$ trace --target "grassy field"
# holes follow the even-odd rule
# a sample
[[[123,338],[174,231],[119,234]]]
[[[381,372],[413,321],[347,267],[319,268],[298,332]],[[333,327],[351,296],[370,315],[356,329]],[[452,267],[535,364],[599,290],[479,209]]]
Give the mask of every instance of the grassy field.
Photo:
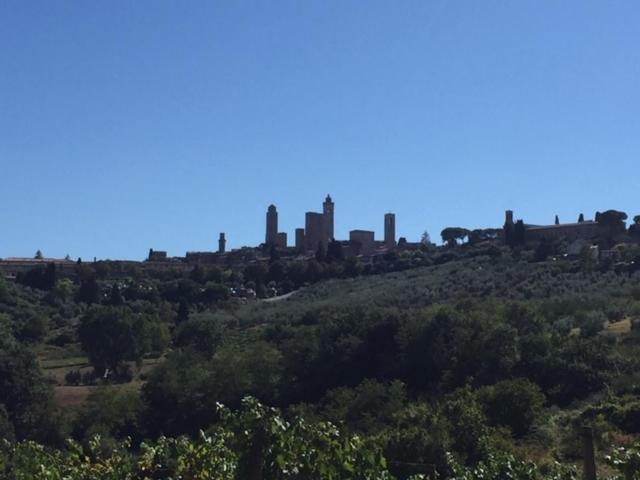
[[[54,386],[54,398],[57,405],[65,409],[72,409],[80,407],[94,390],[98,389],[99,385],[65,385],[65,376],[69,371],[78,370],[82,374],[91,372],[92,368],[85,356],[77,356],[78,351],[77,346],[73,345],[66,349],[48,346],[37,353],[41,368]],[[139,391],[144,384],[144,379],[155,366],[162,361],[162,358],[145,358],[139,366],[134,363],[129,364],[134,375],[132,382],[124,384],[113,384],[113,388],[121,390],[132,390]]]

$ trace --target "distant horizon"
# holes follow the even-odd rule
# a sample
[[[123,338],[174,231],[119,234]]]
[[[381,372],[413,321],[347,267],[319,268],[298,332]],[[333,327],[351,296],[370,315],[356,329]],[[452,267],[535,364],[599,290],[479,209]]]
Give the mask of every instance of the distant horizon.
[[[68,254],[71,261],[77,261],[79,257],[85,262],[98,261],[141,261],[147,258],[149,249],[156,251],[166,251],[169,257],[183,257],[188,252],[217,252],[217,243],[210,248],[201,250],[188,249],[183,252],[170,252],[164,249],[161,245],[148,247],[139,258],[122,258],[102,257],[95,255],[86,258],[68,253],[61,256],[56,255],[52,256],[47,255],[46,249],[39,248],[30,255],[0,255],[0,259],[6,260],[17,259],[35,259],[35,255],[39,250],[45,259],[64,260]],[[569,224],[577,222],[580,214],[584,214],[585,221],[595,220],[595,215],[598,211],[603,212],[609,209],[599,209],[591,214],[587,212],[579,212],[573,221],[559,217],[560,224]],[[506,209],[502,213],[502,220],[499,225],[492,225],[476,226],[472,228],[462,224],[452,224],[445,227],[459,227],[471,230],[475,228],[479,229],[502,228],[504,224],[504,216]],[[554,224],[556,213],[550,221],[546,222],[531,222],[519,215],[517,211],[514,211],[514,220],[522,219],[527,224],[546,226]],[[432,242],[438,245],[444,245],[440,236],[441,230],[437,232],[428,232]],[[226,251],[245,248],[259,248],[265,240],[254,245],[243,245],[228,247]],[[408,238],[396,229],[396,240],[404,237],[409,242],[419,243],[422,238]],[[295,232],[284,231],[288,234],[288,247],[293,247],[295,238]],[[376,242],[382,240],[383,229],[366,229],[362,230],[374,230]],[[628,214],[627,227],[632,221],[634,214],[624,211]],[[336,237],[335,240],[342,241],[348,240],[348,234],[343,238]],[[217,232],[224,233],[228,244],[230,232]],[[274,205],[280,215],[279,205],[273,204],[268,205]],[[267,222],[263,222],[263,234]],[[301,221],[301,226],[296,228],[303,228],[305,223]],[[308,210],[302,213],[303,220],[305,214]],[[394,212],[384,212],[381,217],[385,214]],[[280,227],[277,231],[283,231]]]
[[[220,3],[195,0],[186,5],[164,0],[108,3],[70,1],[49,3],[10,0],[0,3],[0,165],[4,180],[0,193],[0,257],[33,255],[38,249],[54,257],[142,259],[150,247],[172,254],[216,250],[218,232],[226,232],[229,249],[263,242],[265,210],[271,202],[279,208],[281,231],[286,231],[292,244],[294,228],[304,226],[304,211],[318,211],[328,191],[335,201],[335,237],[347,239],[349,229],[373,230],[381,236],[384,212],[396,213],[396,234],[416,242],[426,229],[435,242],[444,227],[501,225],[507,208],[531,223],[550,223],[557,213],[562,221],[612,208],[640,214],[637,191],[640,168],[640,3],[627,0],[607,3],[581,0],[524,2],[417,0],[398,3],[347,0]]]

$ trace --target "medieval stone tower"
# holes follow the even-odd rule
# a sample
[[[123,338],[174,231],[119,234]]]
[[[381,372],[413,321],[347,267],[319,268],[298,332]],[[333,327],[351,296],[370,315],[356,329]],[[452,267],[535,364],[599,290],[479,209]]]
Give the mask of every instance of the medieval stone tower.
[[[305,217],[305,232],[304,236],[305,240],[305,251],[317,251],[321,244],[326,249],[326,236],[324,233],[324,227],[325,223],[323,214],[316,212],[306,212]]]
[[[277,241],[278,225],[278,214],[275,205],[271,204],[268,208],[266,216],[266,230],[265,243],[271,246],[275,246]]]
[[[513,226],[514,224],[514,215],[512,210],[506,210],[505,213],[505,226]]]
[[[391,213],[387,213],[384,217],[384,242],[387,248],[391,249],[395,247],[396,243],[395,222],[395,214]]]
[[[324,238],[325,245],[334,239],[334,204],[332,200],[330,195],[327,196],[323,204],[323,218],[324,226],[323,230]]]
[[[226,252],[226,242],[225,233],[223,232],[221,232],[219,236],[219,239],[218,244],[219,242],[218,252],[222,254]]]

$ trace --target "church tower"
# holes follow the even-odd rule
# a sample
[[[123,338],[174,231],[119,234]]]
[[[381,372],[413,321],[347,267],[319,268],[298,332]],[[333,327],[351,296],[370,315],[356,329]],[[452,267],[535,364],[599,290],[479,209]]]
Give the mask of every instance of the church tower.
[[[329,194],[327,196],[323,204],[323,219],[324,227],[325,245],[334,239],[334,204]]]

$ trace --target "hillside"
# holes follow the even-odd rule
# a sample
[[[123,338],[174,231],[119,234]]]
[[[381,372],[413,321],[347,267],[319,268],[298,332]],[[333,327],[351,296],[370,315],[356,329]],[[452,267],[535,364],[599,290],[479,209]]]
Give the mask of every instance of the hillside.
[[[188,273],[104,275],[84,269],[75,281],[43,269],[13,283],[0,281],[0,325],[4,330],[0,373],[6,386],[0,393],[2,437],[18,440],[31,438],[57,446],[69,435],[87,447],[96,433],[108,444],[131,438],[135,452],[141,440],[184,435],[197,439],[201,429],[211,433],[222,427],[218,404],[242,411],[246,395],[280,409],[283,418],[318,425],[327,420],[339,425],[345,435],[358,435],[390,462],[392,474],[405,479],[409,465],[430,465],[446,476],[456,469],[451,460],[471,468],[503,454],[537,462],[545,472],[558,462],[569,468],[580,461],[579,426],[590,425],[595,432],[599,463],[607,472],[604,456],[615,448],[632,445],[640,431],[640,338],[636,326],[640,317],[640,274],[631,262],[617,264],[553,255],[536,262],[536,251],[487,245],[435,249],[388,256],[376,265],[359,265],[351,259],[322,263],[314,260],[306,264],[277,261],[265,267],[250,265],[235,271],[201,268]],[[228,291],[249,285],[259,291],[285,290],[281,297],[258,299],[233,298]],[[35,279],[39,289],[28,286]]]

